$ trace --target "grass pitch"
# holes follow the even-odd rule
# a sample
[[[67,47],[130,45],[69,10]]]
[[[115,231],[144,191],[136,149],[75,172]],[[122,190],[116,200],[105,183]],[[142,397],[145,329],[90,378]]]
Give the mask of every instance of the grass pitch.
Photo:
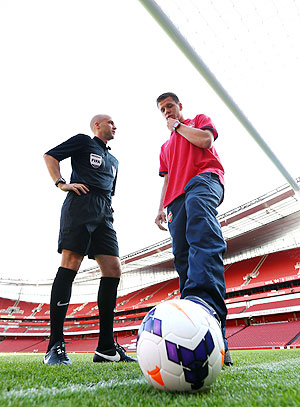
[[[33,354],[0,354],[0,406],[10,407],[27,406],[83,407],[132,406],[154,407],[159,406],[205,407],[260,406],[271,407],[300,406],[300,349],[285,350],[241,351],[232,352],[234,363],[233,367],[223,369],[217,380],[209,390],[203,393],[189,394],[159,392],[146,382],[137,364],[122,363],[100,364],[92,364],[92,354],[69,354],[73,362],[72,366],[43,366],[42,361],[43,355]]]

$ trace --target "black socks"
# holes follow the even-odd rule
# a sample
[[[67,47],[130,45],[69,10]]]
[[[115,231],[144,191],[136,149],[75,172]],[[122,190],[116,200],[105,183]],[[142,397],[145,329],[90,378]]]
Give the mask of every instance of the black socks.
[[[114,346],[113,325],[114,315],[114,311],[116,304],[117,293],[117,289],[120,279],[112,277],[101,277],[100,284],[98,294],[98,303],[100,324],[100,328],[99,339],[97,349],[99,351],[108,350]]]
[[[63,333],[63,327],[69,303],[71,297],[72,285],[76,275],[76,271],[63,267],[59,267],[58,271],[54,280],[52,287],[50,303],[50,323],[51,333],[47,353],[57,341],[63,341],[64,338]]]
[[[58,271],[53,283],[52,287],[50,303],[50,321],[51,333],[47,353],[57,341],[64,341],[63,331],[63,327],[69,303],[71,297],[72,285],[76,275],[76,271],[62,267],[59,267]],[[100,284],[98,294],[98,302],[100,325],[99,339],[97,349],[98,351],[111,349],[114,345],[113,327],[114,311],[116,305],[117,289],[120,279],[112,277],[102,277],[100,280]]]

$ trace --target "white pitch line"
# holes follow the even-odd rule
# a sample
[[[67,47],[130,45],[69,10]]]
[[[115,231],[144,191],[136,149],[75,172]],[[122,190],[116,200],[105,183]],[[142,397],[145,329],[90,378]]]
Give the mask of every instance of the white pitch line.
[[[299,368],[300,360],[299,356],[293,359],[288,359],[281,361],[272,361],[260,363],[258,363],[240,366],[233,366],[229,369],[227,369],[231,371],[240,370],[264,370],[276,372],[277,371],[281,372],[283,370],[288,370],[292,368]]]
[[[26,397],[31,398],[35,396],[41,396],[48,395],[53,396],[59,394],[69,393],[86,392],[94,392],[103,389],[113,387],[126,386],[130,386],[147,383],[145,379],[141,378],[140,379],[124,380],[123,381],[115,380],[106,381],[84,385],[80,385],[73,384],[73,385],[62,388],[53,387],[51,388],[42,387],[38,388],[33,388],[18,390],[12,390],[4,392],[0,395],[0,399],[22,398]]]

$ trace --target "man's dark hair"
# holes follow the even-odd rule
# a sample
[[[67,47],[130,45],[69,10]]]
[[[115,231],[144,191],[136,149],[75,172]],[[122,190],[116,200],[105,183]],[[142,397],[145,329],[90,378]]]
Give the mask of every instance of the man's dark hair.
[[[177,104],[180,103],[179,99],[176,94],[175,94],[171,92],[167,92],[162,94],[157,98],[157,105],[163,100],[169,97],[171,97]]]

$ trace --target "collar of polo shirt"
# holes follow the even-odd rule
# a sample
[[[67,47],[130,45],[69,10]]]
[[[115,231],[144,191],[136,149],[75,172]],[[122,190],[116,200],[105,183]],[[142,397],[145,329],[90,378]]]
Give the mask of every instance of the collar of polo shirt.
[[[107,145],[104,141],[97,137],[94,137],[93,140],[94,140],[104,148],[105,149],[110,150],[112,149],[108,146]]]

